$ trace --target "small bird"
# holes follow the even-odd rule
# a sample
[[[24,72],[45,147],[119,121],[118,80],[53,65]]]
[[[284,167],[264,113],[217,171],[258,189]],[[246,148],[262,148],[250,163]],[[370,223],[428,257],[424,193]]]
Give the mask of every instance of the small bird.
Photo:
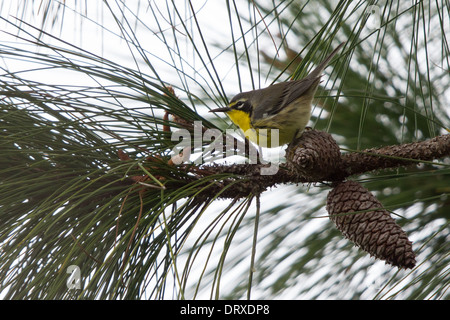
[[[279,83],[275,84],[263,89],[254,90],[240,93],[233,97],[227,107],[210,110],[210,112],[226,112],[233,122],[243,131],[245,136],[258,145],[264,147],[275,147],[290,143],[293,139],[301,136],[311,116],[311,108],[313,99],[322,75],[321,73],[344,43],[341,43],[338,47],[331,52],[328,57],[321,62],[316,68],[303,79]],[[273,143],[271,129],[278,129],[278,143]]]

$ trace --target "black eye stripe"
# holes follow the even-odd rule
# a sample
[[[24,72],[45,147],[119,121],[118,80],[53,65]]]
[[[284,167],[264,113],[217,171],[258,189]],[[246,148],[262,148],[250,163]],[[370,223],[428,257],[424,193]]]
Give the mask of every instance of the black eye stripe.
[[[252,108],[251,104],[247,101],[238,101],[230,108],[237,110],[239,110],[251,113],[252,109]]]

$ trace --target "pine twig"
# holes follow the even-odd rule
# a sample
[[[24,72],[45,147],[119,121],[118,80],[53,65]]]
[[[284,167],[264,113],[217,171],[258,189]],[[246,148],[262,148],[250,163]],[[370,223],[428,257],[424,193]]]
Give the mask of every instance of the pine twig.
[[[240,176],[223,180],[211,188],[218,188],[217,193],[230,183],[234,184],[219,195],[223,198],[245,197],[250,193],[259,193],[278,184],[291,183],[339,182],[352,175],[361,174],[377,170],[383,170],[414,165],[423,162],[450,156],[450,134],[440,136],[424,141],[369,149],[358,152],[352,152],[345,154],[335,151],[339,149],[333,138],[327,133],[315,130],[310,130],[305,132],[299,140],[291,144],[287,150],[287,162],[280,165],[278,171],[273,175],[260,175],[261,169],[269,167],[271,164],[246,164],[222,165],[208,165],[194,170],[200,176],[205,175],[229,173]],[[218,194],[210,188],[208,194]]]

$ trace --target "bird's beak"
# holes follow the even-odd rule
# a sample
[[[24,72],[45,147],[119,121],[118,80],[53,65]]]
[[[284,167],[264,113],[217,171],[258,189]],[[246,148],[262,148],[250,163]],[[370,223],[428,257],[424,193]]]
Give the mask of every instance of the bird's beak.
[[[224,108],[219,108],[210,110],[209,112],[226,112],[231,111],[231,108],[227,107],[222,107]]]

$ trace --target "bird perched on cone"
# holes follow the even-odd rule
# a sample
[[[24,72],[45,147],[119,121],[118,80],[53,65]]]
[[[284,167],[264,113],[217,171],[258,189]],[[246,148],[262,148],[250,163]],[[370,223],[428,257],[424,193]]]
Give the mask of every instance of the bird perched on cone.
[[[263,147],[277,147],[288,143],[301,136],[310,118],[313,99],[321,78],[322,72],[343,45],[345,43],[341,43],[338,47],[331,52],[318,66],[303,79],[284,82],[272,85],[266,88],[244,92],[240,93],[233,97],[227,107],[210,110],[210,112],[226,112],[231,119],[244,133],[250,140]],[[271,141],[272,134],[270,129],[278,129],[278,142]]]

